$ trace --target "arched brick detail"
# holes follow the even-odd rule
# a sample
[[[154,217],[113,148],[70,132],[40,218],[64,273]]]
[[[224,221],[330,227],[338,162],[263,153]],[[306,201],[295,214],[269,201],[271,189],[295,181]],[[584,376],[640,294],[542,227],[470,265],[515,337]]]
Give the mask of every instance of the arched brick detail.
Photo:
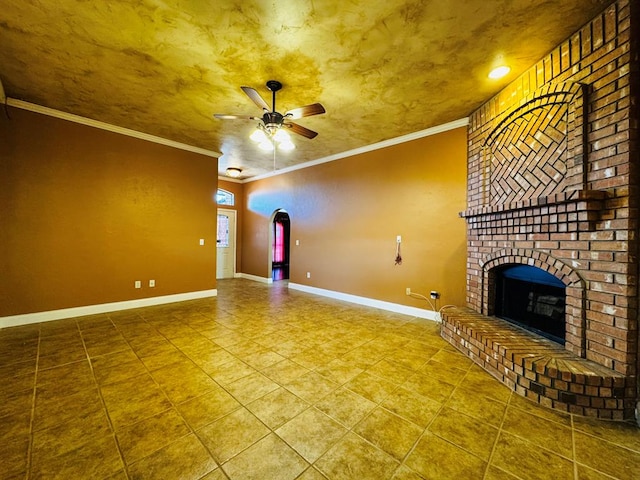
[[[545,252],[531,249],[513,248],[508,249],[501,249],[485,256],[480,262],[480,266],[486,271],[501,265],[512,264],[522,264],[537,267],[553,275],[560,280],[567,286],[582,281],[578,273],[565,263],[560,260],[553,257]]]
[[[577,108],[582,108],[582,103],[576,104],[575,100],[581,100],[580,96],[583,92],[583,84],[570,82],[546,84],[534,92],[521,99],[519,103],[505,112],[494,120],[494,127],[485,141],[485,145],[490,146],[507,125],[515,119],[535,109],[545,105],[554,104],[566,104],[570,106],[573,111]]]
[[[586,354],[586,328],[585,303],[586,295],[585,282],[578,273],[570,266],[545,252],[531,249],[515,248],[506,248],[487,254],[480,260],[479,265],[482,269],[482,296],[483,314],[488,315],[494,315],[495,291],[495,267],[518,264],[536,267],[554,276],[564,283],[566,287],[565,332],[565,349],[584,358]]]
[[[482,146],[483,182],[483,205],[501,205],[586,188],[584,147],[585,135],[584,126],[586,87],[580,83],[565,82],[546,84],[521,100],[518,104],[493,120],[491,128]]]

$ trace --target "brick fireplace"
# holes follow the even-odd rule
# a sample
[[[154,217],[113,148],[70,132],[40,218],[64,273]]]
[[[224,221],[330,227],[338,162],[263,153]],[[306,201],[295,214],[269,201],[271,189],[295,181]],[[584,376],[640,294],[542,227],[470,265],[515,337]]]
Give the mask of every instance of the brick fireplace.
[[[443,312],[442,336],[517,392],[549,407],[580,414],[614,419],[633,418],[637,400],[638,344],[638,173],[638,104],[639,80],[638,7],[627,0],[620,0],[611,6],[470,116],[469,132],[467,209],[461,215],[467,223],[467,308],[450,308]],[[554,309],[556,320],[564,322],[563,341],[554,341],[496,317],[496,285],[504,268],[520,265],[533,266],[564,286],[563,311]],[[535,305],[530,294],[528,310],[550,311]]]

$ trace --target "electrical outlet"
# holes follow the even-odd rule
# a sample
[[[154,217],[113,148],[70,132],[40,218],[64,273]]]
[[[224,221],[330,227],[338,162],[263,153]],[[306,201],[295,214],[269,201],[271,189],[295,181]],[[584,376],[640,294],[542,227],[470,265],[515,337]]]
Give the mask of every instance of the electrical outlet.
[[[153,280],[149,280],[149,287],[155,287],[155,280],[151,279]]]
[[[141,280],[140,282],[139,280],[134,282],[134,286],[136,289],[140,289],[141,287]]]
[[[200,239],[199,241],[199,245],[201,246],[205,245],[205,239]]]
[[[408,287],[406,289],[406,295],[409,296],[411,295],[411,289],[412,288]]]
[[[309,272],[306,273],[306,278],[311,278],[311,273]]]
[[[440,293],[436,291],[431,291],[430,294],[431,299],[438,299],[440,297]]]

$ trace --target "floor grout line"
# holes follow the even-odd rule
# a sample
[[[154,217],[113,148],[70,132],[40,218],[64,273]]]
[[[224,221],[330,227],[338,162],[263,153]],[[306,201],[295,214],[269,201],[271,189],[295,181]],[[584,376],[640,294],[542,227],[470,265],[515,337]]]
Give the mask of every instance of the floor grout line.
[[[502,433],[504,422],[505,422],[509,407],[509,403],[513,394],[515,394],[511,391],[507,400],[505,406],[495,439],[492,446],[487,463],[487,465],[483,477],[486,480],[492,465],[492,461],[499,441]]]
[[[221,468],[221,464],[216,460],[214,455],[207,446],[201,439],[197,432],[187,420],[177,407],[177,404],[172,401],[162,387],[153,376],[152,372],[144,362],[125,335],[122,334],[122,330],[114,323],[115,326],[129,346],[131,350],[141,363],[152,380],[171,405],[168,409],[145,418],[139,421],[144,421],[171,410],[175,410],[176,413],[181,419],[187,427],[190,433],[188,433],[153,451],[131,463],[131,465],[150,457],[159,451],[187,436],[193,434],[209,454],[217,466],[216,469]],[[154,327],[142,317],[139,318],[152,328],[173,346],[184,355],[181,349],[171,342],[167,337]],[[128,475],[130,464],[125,461],[124,464]],[[121,450],[119,443],[116,441],[119,450]],[[205,395],[209,392],[204,392],[200,395]],[[186,355],[184,356],[188,358],[192,361],[193,360]],[[114,428],[114,434],[117,436]]]
[[[84,348],[87,362],[91,371],[92,378],[95,384],[102,407],[104,413],[111,431],[111,435],[119,456],[126,479],[130,479],[127,466],[124,455],[117,439],[116,430],[110,415],[105,401],[103,396],[101,387],[96,377],[93,365],[86,343],[85,338],[79,324],[78,325],[78,329],[80,336],[80,338]],[[109,317],[109,321],[115,326]]]
[[[33,431],[35,420],[35,414],[37,395],[37,384],[39,371],[40,351],[42,336],[42,328],[40,327],[38,331],[38,343],[36,353],[35,371],[34,372],[33,388],[29,426],[29,437],[27,451],[27,460],[25,476],[26,480],[30,480],[32,464],[34,431]]]
[[[119,380],[121,374],[117,372],[122,369],[122,378],[129,379],[126,374],[138,374],[137,368],[127,373],[128,365],[134,365],[136,359],[142,366],[139,374],[151,377],[149,388],[157,388],[168,405],[167,409],[144,418],[133,417],[129,414],[123,418],[131,419],[136,425],[154,416],[180,421],[186,426],[173,431],[177,433],[167,436],[165,442],[151,443],[153,451],[143,449],[144,455],[130,464],[144,460],[189,435],[194,435],[217,467],[209,472],[220,469],[219,475],[226,476],[227,472],[223,466],[262,441],[273,433],[284,445],[279,444],[284,450],[290,449],[307,462],[301,475],[320,472],[320,475],[328,475],[329,480],[335,480],[337,470],[320,470],[316,465],[329,451],[352,434],[361,440],[364,450],[384,452],[386,456],[380,456],[380,459],[390,457],[396,464],[394,471],[389,476],[393,476],[400,468],[406,473],[413,470],[419,476],[427,475],[421,464],[412,460],[410,464],[424,472],[421,472],[408,466],[407,461],[429,433],[434,436],[434,445],[443,445],[444,452],[455,451],[451,446],[455,446],[464,458],[467,454],[484,461],[487,458],[482,476],[486,480],[492,476],[491,472],[503,471],[520,479],[521,473],[514,474],[491,464],[502,457],[499,452],[500,440],[506,432],[505,428],[509,429],[509,435],[525,440],[531,446],[540,445],[540,438],[531,435],[529,430],[509,428],[515,425],[509,415],[513,411],[514,419],[524,417],[520,412],[539,417],[567,429],[567,424],[560,421],[562,419],[542,415],[533,402],[530,410],[526,405],[515,402],[517,393],[509,390],[508,395],[482,388],[476,394],[491,400],[490,413],[484,415],[479,404],[469,411],[466,410],[469,401],[472,401],[468,392],[465,393],[465,385],[483,386],[484,377],[471,360],[462,368],[458,357],[469,360],[456,350],[443,343],[437,332],[428,326],[395,318],[375,318],[375,312],[354,309],[355,313],[349,313],[352,310],[338,305],[339,311],[333,312],[335,305],[321,305],[305,301],[292,306],[296,315],[284,315],[284,311],[271,305],[272,299],[267,295],[261,295],[259,291],[255,302],[244,304],[245,298],[240,298],[232,303],[222,303],[222,301],[195,302],[175,308],[148,308],[137,313],[138,319],[118,318],[117,315],[104,317],[114,329],[114,333],[123,338],[123,350],[107,351],[120,346],[118,338],[114,337],[112,346],[109,338],[86,334],[90,332],[93,325],[100,329],[101,323],[90,319],[86,324],[76,319],[74,327],[82,343],[73,354],[82,351],[91,371],[92,381],[87,382],[97,386],[101,406],[112,434],[126,479],[132,476],[115,428],[115,423],[107,407],[106,397],[103,395],[104,382],[106,377],[107,385]],[[205,440],[197,432],[243,409],[265,428],[266,433],[257,440],[249,441],[224,462],[218,462],[209,443],[212,439]],[[309,461],[292,446],[298,442],[290,442],[276,433],[278,429],[313,409],[322,414],[321,418],[339,425],[342,430],[335,430],[340,436],[331,442],[313,462]],[[184,384],[188,390],[177,391],[169,369],[156,376],[141,355],[141,346],[149,335],[149,345],[153,345],[156,338],[165,342],[184,358],[187,372],[194,366],[195,382],[200,382],[200,371],[213,383],[202,377],[202,383]],[[39,329],[29,422],[29,446],[28,445],[26,480],[33,476],[34,428],[35,426],[39,375],[44,374],[40,366],[52,364],[51,368],[69,364],[63,360],[76,357],[50,358],[50,353],[46,358],[41,355],[50,351],[55,345],[43,338],[43,330]],[[582,437],[577,438],[578,432],[600,442],[623,447],[622,455],[635,455],[637,458],[638,452],[629,448],[636,445],[634,442],[628,446],[620,445],[625,436],[609,437],[601,436],[599,431],[586,428],[589,425],[576,423],[574,415],[569,416],[573,478],[577,479],[583,468],[596,468],[578,462],[576,451]],[[191,411],[179,406],[218,390],[238,402],[236,407],[211,421],[209,416],[196,418]],[[413,438],[408,435],[418,435],[402,458],[398,458],[399,449],[394,447],[387,448],[385,439],[393,437],[378,436],[378,433],[370,434],[371,425],[376,425],[389,414],[407,423],[398,423],[401,426],[407,426],[407,432],[412,432],[403,438]],[[462,440],[459,446],[453,436],[441,427],[447,428],[443,421],[453,419],[472,420],[483,424],[477,432],[497,432],[490,447]],[[273,422],[281,416],[270,414],[268,409],[256,410],[248,406],[281,389],[294,397],[281,397],[295,402],[289,405],[299,405],[293,398],[300,400],[305,407],[286,420]],[[272,383],[275,389],[259,395],[258,399],[241,392],[239,398],[230,392],[238,390],[229,386],[250,375],[259,374]],[[363,411],[359,405],[370,405],[357,399],[361,398],[372,404],[363,414],[350,413],[354,422],[335,409],[340,396],[337,396],[326,404],[325,412],[317,406],[337,392],[345,390],[345,398],[359,406],[353,412]],[[433,399],[429,406],[415,411],[407,408],[414,403],[402,403],[409,400],[400,393],[400,389],[408,389],[412,396]],[[224,366],[235,368],[236,365],[247,365],[247,372],[232,381],[221,383],[215,377],[222,378],[218,372],[224,374]],[[311,332],[306,345],[281,354],[274,348],[281,337],[280,343],[299,342],[308,329],[316,329]],[[226,347],[216,343],[206,332],[210,335],[217,331],[218,327],[229,330],[229,335],[234,337],[222,341]],[[228,362],[216,367],[206,368],[206,361],[222,360],[226,356],[221,354],[219,357],[209,357],[208,354],[218,351],[230,356]],[[158,370],[171,365],[174,358],[173,353],[164,359],[162,355],[152,360],[152,365],[159,365]],[[303,383],[293,383],[300,378],[302,382],[305,375],[307,381],[321,381],[322,387],[303,386]],[[94,360],[114,354],[113,361],[96,362],[94,369]],[[328,467],[345,453],[332,454],[333,459],[322,467]],[[117,355],[131,351],[136,358],[124,355],[122,364]],[[432,458],[443,461],[453,461],[440,454]],[[313,391],[329,391],[312,399]],[[363,383],[349,384],[362,374]],[[176,386],[189,378],[175,377]],[[285,361],[279,374],[277,369],[269,369]],[[419,425],[409,418],[424,418]],[[114,369],[113,378],[108,370],[98,370],[105,367]],[[375,382],[376,390],[369,390],[369,382]],[[340,340],[342,336],[347,348],[340,348]],[[494,381],[493,377],[484,371],[487,381]],[[208,422],[196,430],[195,425],[202,421]],[[77,369],[64,369],[59,372],[76,372]],[[90,350],[94,353],[107,352],[93,357],[90,356]],[[505,408],[501,413],[494,400]],[[398,398],[387,404],[387,401],[396,394]],[[170,411],[175,412],[177,417],[172,414],[168,417],[163,416]],[[425,453],[424,448],[431,445],[421,445],[419,451]],[[266,305],[266,313],[260,311],[261,305]],[[219,322],[218,315],[224,315],[224,322]],[[545,445],[539,448],[544,451],[552,447]],[[47,374],[46,381],[57,378]],[[274,352],[282,358],[268,356]],[[477,443],[477,435],[469,438]],[[537,423],[534,420],[525,422],[532,425]],[[113,464],[117,464],[112,450]],[[507,398],[506,403],[496,398]],[[359,337],[363,339],[363,343],[356,342]],[[334,417],[332,411],[344,421]],[[201,339],[209,343],[203,343],[200,350]],[[212,350],[210,353],[207,346],[210,343]],[[445,384],[454,383],[450,389]],[[569,439],[567,432],[560,432]],[[477,461],[470,458],[470,465]],[[419,363],[421,355],[426,359]],[[550,423],[538,422],[551,427]],[[394,410],[386,405],[395,405]],[[289,387],[299,385],[291,391]],[[253,352],[253,346],[260,350]],[[357,371],[354,376],[348,372]],[[561,449],[568,454],[568,448]],[[246,454],[241,461],[249,458]],[[567,474],[570,466],[566,464]],[[418,413],[421,417],[412,417]],[[165,366],[162,361],[169,361]],[[190,417],[194,423],[187,421]],[[457,392],[461,393],[454,399]],[[316,357],[311,356],[316,351]],[[469,448],[481,454],[474,453]],[[433,423],[438,421],[437,427]]]
[[[573,461],[572,460],[573,465],[574,475],[574,480],[579,480],[579,475],[577,461],[576,450],[575,431],[574,420],[573,415],[570,415],[571,436]]]

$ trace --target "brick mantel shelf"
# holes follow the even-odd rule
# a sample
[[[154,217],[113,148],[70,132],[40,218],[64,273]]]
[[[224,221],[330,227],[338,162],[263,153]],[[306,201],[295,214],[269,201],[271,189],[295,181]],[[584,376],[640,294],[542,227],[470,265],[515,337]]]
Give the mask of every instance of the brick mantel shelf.
[[[599,212],[603,207],[603,201],[606,197],[606,192],[594,190],[574,190],[574,191],[555,194],[549,196],[514,202],[507,204],[483,206],[475,208],[468,209],[458,214],[462,218],[469,219],[497,213],[506,213],[515,211],[540,208],[540,212],[532,212],[533,216],[537,214],[548,214],[550,207],[562,205],[573,205],[562,209],[566,212]]]

